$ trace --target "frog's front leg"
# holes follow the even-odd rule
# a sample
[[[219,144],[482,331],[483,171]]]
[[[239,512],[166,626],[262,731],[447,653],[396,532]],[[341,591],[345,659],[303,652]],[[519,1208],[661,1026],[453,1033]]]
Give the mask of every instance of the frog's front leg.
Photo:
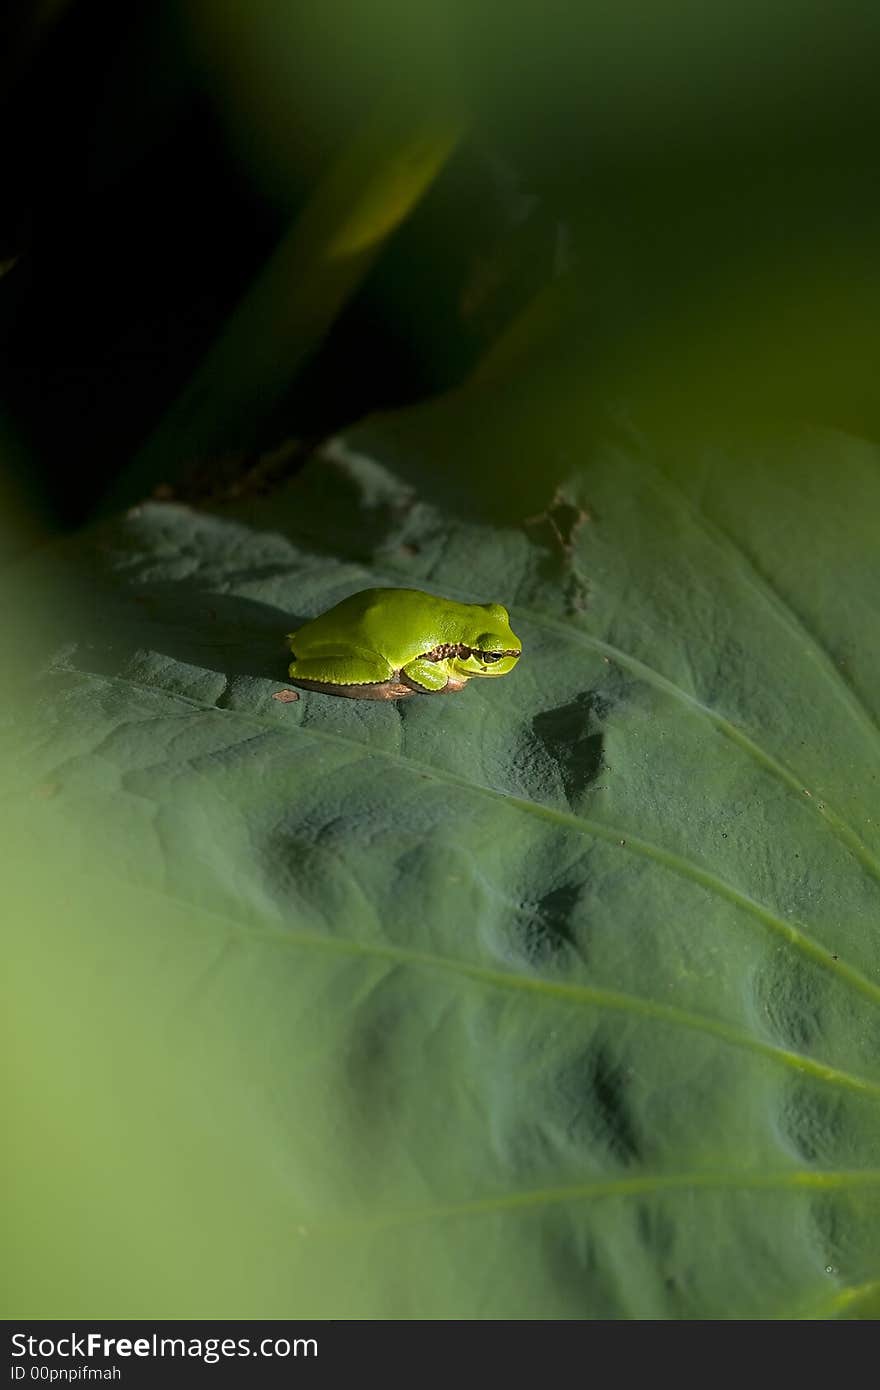
[[[419,656],[401,668],[401,674],[417,686],[430,692],[438,692],[450,688],[460,689],[460,683],[450,681],[445,661],[429,661]]]

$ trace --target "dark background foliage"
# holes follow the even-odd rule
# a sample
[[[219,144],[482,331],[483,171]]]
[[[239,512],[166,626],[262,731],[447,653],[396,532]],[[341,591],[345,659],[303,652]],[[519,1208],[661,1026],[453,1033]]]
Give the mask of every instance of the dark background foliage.
[[[314,440],[376,408],[418,399],[458,382],[534,293],[573,266],[597,372],[617,358],[655,360],[692,338],[701,361],[716,357],[718,379],[750,402],[790,400],[840,424],[873,431],[877,424],[869,359],[876,346],[878,181],[875,165],[880,107],[874,75],[879,21],[868,4],[715,7],[619,5],[573,17],[571,8],[550,6],[530,15],[491,6],[336,3],[322,8],[271,4],[213,7],[192,2],[14,5],[7,18],[3,118],[8,137],[3,201],[0,333],[7,460],[55,526],[83,522],[169,408],[336,152],[354,137],[368,108],[392,85],[454,96],[468,110],[469,133],[426,196],[393,237],[281,404],[249,423],[248,447],[258,453],[290,438]]]

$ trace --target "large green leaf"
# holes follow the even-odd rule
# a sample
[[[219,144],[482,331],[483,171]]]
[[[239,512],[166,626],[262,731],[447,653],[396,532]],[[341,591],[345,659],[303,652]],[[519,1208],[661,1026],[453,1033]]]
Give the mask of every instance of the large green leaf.
[[[873,447],[832,432],[649,443],[627,422],[583,429],[578,408],[531,414],[516,390],[490,386],[364,425],[310,466],[281,496],[222,515],[153,502],[25,569],[33,675],[22,685],[4,762],[22,923],[41,906],[19,945],[29,1027],[46,1055],[26,1062],[49,1093],[94,1067],[93,1108],[43,1122],[77,1154],[68,1185],[54,1179],[76,1283],[38,1271],[17,1286],[14,1311],[340,1316],[573,1317],[830,1316],[870,1309],[880,1287],[880,974],[877,945],[880,916],[880,653],[873,638],[880,563],[880,467]],[[356,589],[384,582],[507,604],[526,651],[516,673],[451,696],[375,705],[311,693],[283,704],[283,633]],[[133,1247],[123,1259],[111,1230],[86,1239],[70,1209],[95,1181],[96,1160]],[[517,518],[517,460],[545,492],[544,512]],[[141,1275],[134,1283],[107,1276],[108,1250]]]

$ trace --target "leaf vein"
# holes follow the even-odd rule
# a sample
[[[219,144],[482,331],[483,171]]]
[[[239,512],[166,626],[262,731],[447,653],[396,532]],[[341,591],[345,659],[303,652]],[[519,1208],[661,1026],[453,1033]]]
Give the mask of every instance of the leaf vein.
[[[295,731],[288,726],[259,718],[236,709],[220,707],[159,686],[146,686],[122,676],[90,675],[106,683],[116,681],[146,693],[160,692],[170,697],[187,702],[194,708],[213,711],[223,716],[232,716],[255,727],[289,736],[297,734],[357,750],[365,757],[378,756],[403,768],[472,794],[476,793],[530,815],[620,847],[624,851],[647,858],[739,908],[826,970],[875,1003],[880,1003],[880,986],[831,951],[801,927],[776,913],[717,875],[690,860],[619,827],[615,827],[491,787],[402,754],[365,744],[349,736],[319,728],[298,726]]]
[[[316,932],[286,930],[281,923],[275,928],[255,928],[221,912],[199,905],[200,915],[234,930],[246,942],[259,941],[287,948],[313,949],[337,954],[384,960],[412,969],[428,969],[456,975],[483,987],[531,993],[543,1002],[580,1005],[652,1019],[665,1024],[698,1032],[787,1068],[818,1082],[880,1098],[880,1081],[843,1070],[746,1033],[724,1021],[625,992],[518,973],[449,956],[417,951],[397,944],[338,937]],[[175,894],[129,883],[134,890],[192,910],[192,904]],[[193,928],[192,918],[187,916],[188,927]]]

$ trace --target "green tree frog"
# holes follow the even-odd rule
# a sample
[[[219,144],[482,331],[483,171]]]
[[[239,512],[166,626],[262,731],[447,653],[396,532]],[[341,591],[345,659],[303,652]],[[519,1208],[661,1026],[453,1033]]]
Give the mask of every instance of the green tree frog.
[[[287,637],[294,658],[288,670],[292,684],[352,698],[399,699],[418,693],[451,693],[462,689],[470,678],[502,676],[514,669],[521,652],[521,642],[511,630],[507,610],[499,604],[466,604],[405,588],[376,588],[355,593]]]

